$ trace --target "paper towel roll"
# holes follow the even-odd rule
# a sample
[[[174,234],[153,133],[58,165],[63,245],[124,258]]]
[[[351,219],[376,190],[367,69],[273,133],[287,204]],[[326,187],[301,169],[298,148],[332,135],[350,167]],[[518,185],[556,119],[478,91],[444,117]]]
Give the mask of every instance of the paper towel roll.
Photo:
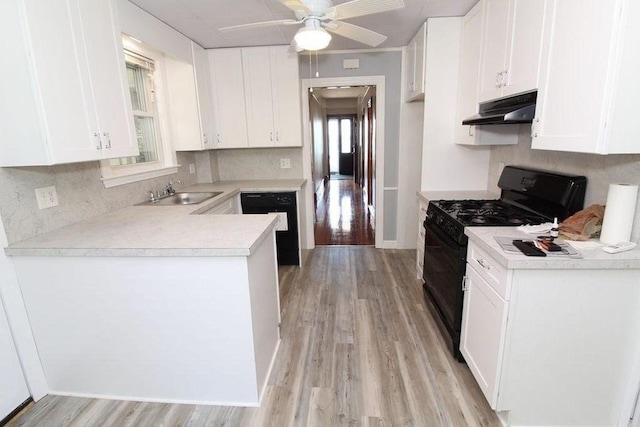
[[[611,244],[615,244],[621,242],[625,242],[630,240],[635,214],[636,203],[638,194],[638,185],[624,184],[610,184],[608,192],[606,205],[600,239],[602,243]]]

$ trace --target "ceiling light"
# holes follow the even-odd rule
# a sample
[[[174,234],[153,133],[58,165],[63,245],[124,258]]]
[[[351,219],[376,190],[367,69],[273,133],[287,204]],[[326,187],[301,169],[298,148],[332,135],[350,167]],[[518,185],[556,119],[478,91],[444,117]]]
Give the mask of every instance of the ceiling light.
[[[331,39],[331,35],[323,28],[322,28],[318,19],[310,18],[305,21],[305,26],[299,29],[294,38],[297,44],[301,49],[313,51],[323,49],[327,47]]]

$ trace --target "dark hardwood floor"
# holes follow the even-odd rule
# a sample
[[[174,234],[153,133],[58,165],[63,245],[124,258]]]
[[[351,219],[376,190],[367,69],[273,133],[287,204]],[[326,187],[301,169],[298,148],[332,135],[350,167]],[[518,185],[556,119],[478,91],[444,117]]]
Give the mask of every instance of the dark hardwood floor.
[[[362,188],[351,179],[330,179],[325,183],[324,192],[317,200],[315,229],[314,230],[316,245],[373,245],[375,241],[373,228],[374,218],[367,208],[363,198]]]

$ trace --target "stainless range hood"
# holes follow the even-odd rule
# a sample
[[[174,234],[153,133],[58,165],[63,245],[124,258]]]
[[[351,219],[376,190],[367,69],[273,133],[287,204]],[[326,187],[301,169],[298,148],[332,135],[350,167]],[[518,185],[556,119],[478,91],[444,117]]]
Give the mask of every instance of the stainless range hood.
[[[463,121],[462,125],[484,125],[507,124],[531,123],[535,115],[535,111],[537,95],[537,91],[534,91],[506,98],[480,103],[479,108],[479,113]]]

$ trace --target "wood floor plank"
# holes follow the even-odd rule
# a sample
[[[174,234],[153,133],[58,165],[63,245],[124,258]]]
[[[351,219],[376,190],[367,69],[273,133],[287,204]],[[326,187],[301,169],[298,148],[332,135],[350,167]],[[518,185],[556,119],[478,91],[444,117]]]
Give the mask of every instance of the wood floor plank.
[[[334,247],[318,247],[304,254],[302,268],[288,266],[279,268],[281,295],[281,344],[260,408],[252,408],[148,403],[47,396],[10,422],[9,426],[118,426],[223,426],[228,427],[297,426],[473,426],[492,427],[500,425],[467,367],[454,360],[423,298],[421,282],[415,278],[415,250],[380,250],[369,247]]]

